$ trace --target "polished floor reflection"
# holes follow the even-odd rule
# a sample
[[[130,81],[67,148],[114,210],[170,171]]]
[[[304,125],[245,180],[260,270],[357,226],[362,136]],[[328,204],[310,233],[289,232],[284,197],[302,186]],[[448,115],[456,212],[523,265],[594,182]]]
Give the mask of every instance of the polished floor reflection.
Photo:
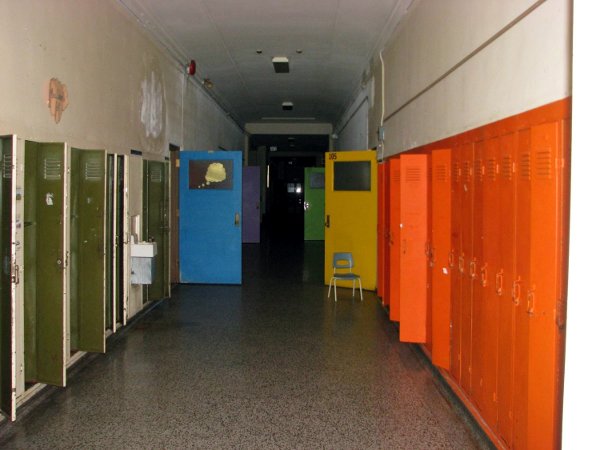
[[[171,300],[161,303],[112,343],[109,353],[92,359],[68,379],[68,388],[55,391],[15,424],[3,428],[0,440],[1,448],[304,448],[388,448],[392,449],[477,448],[486,445],[457,408],[440,391],[440,385],[414,347],[398,343],[397,328],[388,321],[374,294],[365,291],[365,300],[353,299],[350,290],[339,289],[337,305],[328,297],[323,281],[322,242],[290,242],[282,240],[244,247],[244,286],[189,285],[176,287]]]

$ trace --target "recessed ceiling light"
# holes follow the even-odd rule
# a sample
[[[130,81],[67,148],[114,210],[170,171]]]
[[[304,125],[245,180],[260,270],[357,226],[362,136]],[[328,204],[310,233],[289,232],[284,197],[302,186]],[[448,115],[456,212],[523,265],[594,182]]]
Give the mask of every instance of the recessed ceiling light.
[[[289,61],[287,57],[283,56],[272,57],[272,62],[276,73],[289,73],[290,70],[289,65]]]
[[[263,52],[263,50],[261,49],[257,49],[256,52],[258,54],[262,54]]]
[[[298,54],[302,54],[303,52],[303,50],[301,49],[297,49],[296,52]]]
[[[290,111],[293,110],[294,105],[293,102],[287,101],[286,102],[282,102],[282,109],[286,111]]]

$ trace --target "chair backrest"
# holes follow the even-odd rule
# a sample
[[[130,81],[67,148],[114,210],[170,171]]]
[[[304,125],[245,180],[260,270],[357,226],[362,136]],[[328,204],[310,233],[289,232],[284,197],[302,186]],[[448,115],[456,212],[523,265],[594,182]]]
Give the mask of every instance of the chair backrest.
[[[352,253],[350,252],[335,252],[333,255],[333,266],[334,270],[337,269],[352,269],[354,267]]]

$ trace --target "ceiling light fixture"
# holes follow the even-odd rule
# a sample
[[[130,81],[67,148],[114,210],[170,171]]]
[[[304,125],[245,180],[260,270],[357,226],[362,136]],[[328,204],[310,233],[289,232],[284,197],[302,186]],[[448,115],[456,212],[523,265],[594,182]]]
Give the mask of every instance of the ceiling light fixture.
[[[293,102],[287,101],[283,102],[282,103],[282,109],[285,111],[289,111],[293,110],[294,106]]]
[[[272,58],[272,62],[276,73],[289,73],[290,71],[289,64],[289,60],[287,57],[283,56],[277,56]]]

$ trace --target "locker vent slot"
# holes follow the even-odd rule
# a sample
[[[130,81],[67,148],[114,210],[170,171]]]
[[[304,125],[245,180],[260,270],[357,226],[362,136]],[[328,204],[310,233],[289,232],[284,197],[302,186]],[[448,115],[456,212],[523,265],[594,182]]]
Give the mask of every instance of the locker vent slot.
[[[543,179],[550,179],[552,176],[552,155],[550,150],[545,150],[541,151],[536,151],[536,177]]]
[[[392,173],[392,180],[396,182],[400,182],[401,178],[401,171],[399,170],[394,170]]]
[[[150,181],[153,183],[161,183],[162,181],[162,171],[158,168],[152,168],[150,172]]]
[[[7,179],[11,179],[12,177],[12,154],[3,154],[3,178]]]
[[[452,178],[454,182],[459,182],[461,174],[460,165],[458,162],[454,162],[452,168]]]
[[[62,176],[62,160],[54,158],[44,158],[44,180],[55,181],[61,180]]]
[[[529,152],[521,154],[520,161],[520,173],[521,179],[528,180],[530,180],[531,176],[531,156]]]
[[[486,161],[486,172],[487,178],[491,181],[496,181],[497,170],[496,161],[494,158],[491,158]]]
[[[510,156],[511,155],[504,155],[502,159],[502,163],[501,172],[502,178],[510,181],[512,178],[512,160]]]
[[[436,181],[443,182],[443,183],[447,182],[448,176],[447,170],[447,166],[445,165],[437,165],[435,168],[435,177]]]
[[[471,178],[472,173],[471,170],[471,166],[470,161],[464,161],[463,166],[463,173],[464,179],[465,181],[469,181]]]
[[[87,161],[85,164],[84,175],[86,180],[91,181],[102,181],[103,175],[102,165],[100,161]]]
[[[406,181],[409,182],[419,182],[421,179],[421,171],[419,167],[407,167],[406,170]]]
[[[478,159],[479,160],[475,160],[474,169],[476,179],[478,182],[482,182],[485,174],[485,167],[483,163],[483,161]]]

